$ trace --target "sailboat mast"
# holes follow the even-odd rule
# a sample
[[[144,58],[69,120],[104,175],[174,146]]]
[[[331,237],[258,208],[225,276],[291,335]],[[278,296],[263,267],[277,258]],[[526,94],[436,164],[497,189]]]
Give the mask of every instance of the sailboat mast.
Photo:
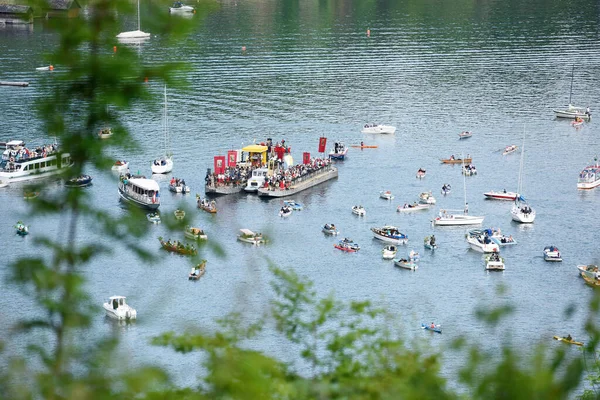
[[[138,30],[139,31],[141,30],[140,15],[140,4],[139,0],[137,2],[137,8]]]
[[[167,102],[167,88],[165,84],[164,89],[164,124],[163,122],[164,128],[164,146],[165,156],[168,156],[167,149],[167,143],[168,127],[168,123]]]
[[[462,156],[462,161],[463,159],[462,166],[463,182],[464,200],[464,204],[465,210],[467,205],[466,198],[466,178],[465,167],[464,156]]]
[[[570,88],[569,105],[573,104],[572,103],[572,92],[574,76],[574,65],[573,63],[572,70],[572,76]]]

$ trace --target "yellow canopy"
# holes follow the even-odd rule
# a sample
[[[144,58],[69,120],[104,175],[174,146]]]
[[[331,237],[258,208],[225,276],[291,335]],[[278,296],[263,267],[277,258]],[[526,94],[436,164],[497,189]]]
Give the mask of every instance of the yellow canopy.
[[[247,147],[242,148],[242,151],[253,153],[262,153],[267,151],[268,149],[268,147],[266,146],[258,145],[252,144],[254,145],[245,146]]]

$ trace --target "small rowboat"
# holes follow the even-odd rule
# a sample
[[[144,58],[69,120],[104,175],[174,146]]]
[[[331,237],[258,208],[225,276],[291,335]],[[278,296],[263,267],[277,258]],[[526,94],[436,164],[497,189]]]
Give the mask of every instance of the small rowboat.
[[[433,326],[425,324],[422,324],[422,329],[427,330],[438,333],[442,334],[442,329],[441,325],[435,325]]]
[[[279,213],[279,216],[283,217],[287,217],[291,215],[292,213],[292,208],[286,205],[282,207]]]
[[[566,337],[553,336],[553,339],[563,342],[563,343],[572,344],[579,346],[583,346],[585,344],[582,342],[574,341],[574,340],[566,338]]]
[[[468,131],[464,131],[458,134],[460,139],[470,138],[472,136],[472,132]]]
[[[390,200],[394,199],[394,197],[391,192],[391,191],[387,190],[389,191],[381,191],[380,194],[380,198],[388,200]]]
[[[190,280],[197,280],[202,276],[204,275],[206,268],[206,260],[202,260],[200,263],[193,267],[191,271],[188,276],[189,281]]]
[[[512,145],[505,147],[502,154],[505,155],[515,152],[518,148],[519,147],[515,145]]]
[[[191,227],[189,227],[189,226],[185,228],[184,235],[187,238],[193,240],[207,240],[207,236],[203,230],[199,228]]]
[[[129,163],[125,161],[117,160],[113,165],[111,169],[114,171],[121,172],[127,171],[129,166]]]
[[[28,226],[25,225],[20,221],[19,220],[15,226],[17,234],[21,236],[25,236],[29,233],[28,230]]]
[[[181,220],[185,217],[185,211],[180,209],[177,209],[174,211],[174,215],[176,219]]]
[[[426,174],[426,170],[425,170],[421,168],[417,171],[416,176],[416,178],[420,179],[424,178]]]
[[[197,255],[197,249],[193,246],[183,244],[178,241],[172,242],[169,240],[166,242],[159,238],[162,248],[168,251],[173,252],[184,255]]]
[[[418,265],[413,261],[402,258],[400,259],[395,259],[394,261],[394,265],[399,267],[402,268],[415,271],[417,268],[418,270]]]
[[[437,249],[437,245],[435,241],[435,236],[433,235],[431,236],[426,236],[424,239],[424,246],[426,249],[433,250]]]
[[[583,125],[584,121],[583,119],[576,119],[570,123],[574,127],[579,127]]]
[[[325,224],[323,228],[322,229],[323,232],[330,235],[338,235],[339,233],[339,232],[335,226],[334,224]]]
[[[376,145],[351,145],[350,147],[363,149],[368,148],[378,148],[378,146]]]
[[[303,210],[303,205],[293,200],[284,200],[284,205],[291,208],[292,210],[297,211]]]
[[[450,158],[448,159],[440,159],[441,162],[445,164],[462,164],[463,162],[467,164],[471,163],[472,162],[472,158],[458,159]]]
[[[107,139],[111,137],[112,137],[113,133],[111,129],[112,128],[104,128],[100,130],[98,134],[99,139]]]
[[[158,212],[154,212],[152,213],[147,214],[147,217],[148,221],[154,224],[162,223],[161,222],[160,214]]]
[[[23,196],[25,200],[31,200],[37,198],[40,194],[40,192],[38,191],[26,191]]]

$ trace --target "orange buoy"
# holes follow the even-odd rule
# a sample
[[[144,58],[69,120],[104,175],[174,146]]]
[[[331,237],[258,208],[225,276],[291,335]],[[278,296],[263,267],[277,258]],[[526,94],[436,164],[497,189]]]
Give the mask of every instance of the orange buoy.
[[[145,83],[148,83],[148,77],[145,77],[144,80]]]
[[[53,71],[54,69],[53,65],[50,65],[49,68],[50,71]]]
[[[113,46],[113,52],[115,52],[116,54],[117,50],[117,46]]]

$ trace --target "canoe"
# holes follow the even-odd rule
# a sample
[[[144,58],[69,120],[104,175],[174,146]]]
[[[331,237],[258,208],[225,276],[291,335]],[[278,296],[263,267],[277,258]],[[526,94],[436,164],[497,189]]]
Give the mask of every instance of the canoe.
[[[463,159],[440,159],[441,162],[445,164],[462,164],[463,162],[466,164],[468,164],[472,162],[472,158],[467,158]]]
[[[442,329],[441,325],[435,325],[435,326],[433,329],[430,325],[422,324],[422,329],[427,330],[438,333],[442,334]]]
[[[378,145],[352,145],[349,147],[356,148],[362,148],[360,149],[369,148],[378,148]]]
[[[574,341],[573,339],[569,340],[563,337],[555,336],[553,336],[554,339],[560,341],[564,343],[577,345],[578,346],[582,346],[585,344],[582,342]]]

